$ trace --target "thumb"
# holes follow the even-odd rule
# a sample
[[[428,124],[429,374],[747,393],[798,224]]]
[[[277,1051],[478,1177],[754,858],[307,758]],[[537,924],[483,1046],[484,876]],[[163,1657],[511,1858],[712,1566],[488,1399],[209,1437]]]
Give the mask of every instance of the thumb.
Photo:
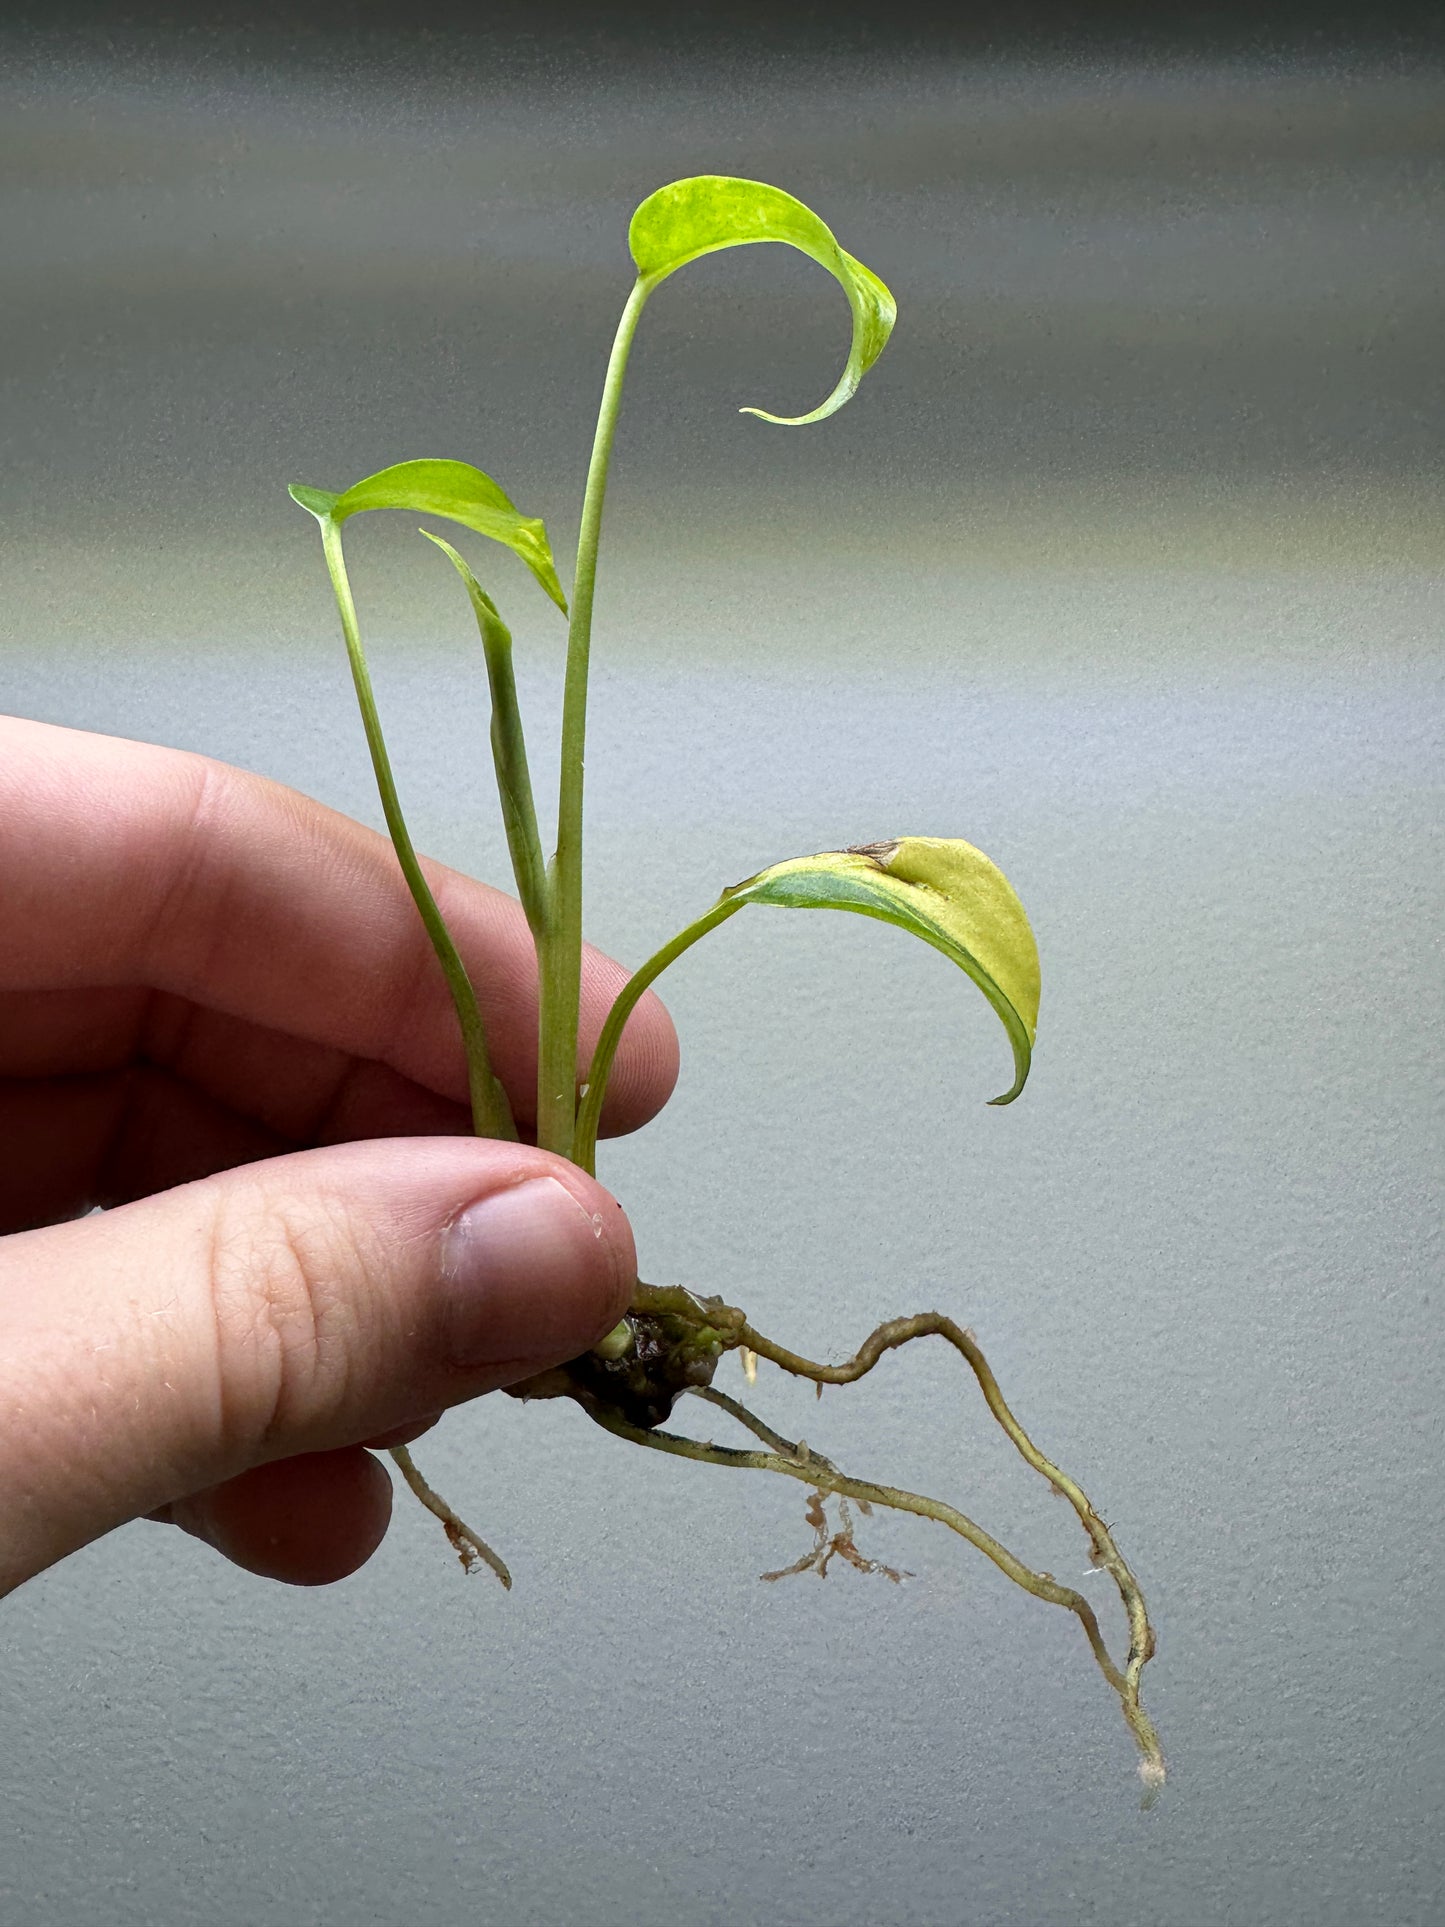
[[[466,1138],[406,1139],[346,1144],[247,1166],[85,1219],[0,1240],[0,1594],[109,1529],[280,1458],[335,1451],[386,1434],[583,1352],[621,1317],[636,1278],[633,1239],[620,1205],[574,1165],[529,1147]]]

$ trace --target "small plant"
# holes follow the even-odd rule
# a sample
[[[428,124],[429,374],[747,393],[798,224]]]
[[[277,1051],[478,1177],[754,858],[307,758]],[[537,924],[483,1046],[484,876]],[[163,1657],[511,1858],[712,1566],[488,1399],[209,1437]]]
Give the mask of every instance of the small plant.
[[[1040,979],[1034,937],[1015,891],[988,858],[965,841],[908,836],[778,862],[733,887],[637,970],[615,1001],[584,1079],[577,1076],[582,930],[584,740],[594,588],[609,461],[631,345],[646,303],[669,275],[705,254],[750,243],[785,243],[812,257],[840,283],[852,311],[852,341],[845,368],[829,397],[808,414],[791,419],[748,408],[762,420],[795,427],[823,420],[847,402],[888,341],[896,313],[891,293],[801,202],[770,185],[709,175],[671,183],[644,200],[628,235],[637,274],[610,353],[589,469],[569,608],[542,521],[521,514],[488,474],[456,460],[415,460],[392,466],[337,493],[296,485],[289,492],[318,522],[382,803],[396,852],[452,993],[465,1046],[474,1130],[483,1137],[517,1137],[507,1097],[492,1071],[484,1025],[464,966],[420,869],[398,798],[369,677],[341,543],[344,523],[365,510],[395,509],[441,517],[509,547],[568,622],[556,844],[550,862],[543,853],[513,675],[511,635],[467,560],[437,533],[421,530],[450,560],[465,587],[480,631],[491,695],[491,741],[505,832],[518,894],[536,944],[539,990],[538,1143],[593,1172],[598,1124],[613,1058],[635,1003],[670,963],[722,922],[751,905],[852,911],[894,924],[937,948],[973,980],[1001,1019],[1013,1050],[1013,1080],[994,1104],[1010,1104],[1025,1086],[1035,1034]],[[606,1431],[633,1444],[718,1466],[773,1471],[807,1486],[814,1548],[787,1571],[825,1570],[833,1558],[898,1579],[856,1550],[848,1504],[897,1508],[948,1525],[1026,1591],[1075,1614],[1138,1745],[1147,1798],[1164,1783],[1163,1751],[1140,1699],[1141,1674],[1156,1645],[1140,1589],[1106,1525],[1081,1489],[1034,1445],[1007,1405],[974,1335],[940,1312],[880,1324],[845,1364],[811,1362],[756,1329],[743,1309],[679,1286],[639,1286],[627,1317],[590,1354],[514,1389],[524,1396],[570,1396]],[[721,1356],[738,1351],[750,1380],[759,1357],[822,1388],[863,1378],[885,1353],[928,1335],[942,1338],[962,1356],[994,1417],[1019,1453],[1077,1512],[1095,1565],[1113,1578],[1125,1610],[1130,1644],[1122,1666],[1110,1656],[1091,1604],[1077,1591],[1026,1565],[953,1505],[850,1475],[803,1444],[786,1439],[712,1381]],[[392,1454],[413,1491],[442,1521],[465,1566],[485,1562],[509,1586],[506,1565],[429,1486],[403,1447]],[[727,1448],[661,1429],[683,1392],[726,1412],[758,1441],[752,1449]],[[823,1508],[832,1497],[842,1510],[834,1531]]]

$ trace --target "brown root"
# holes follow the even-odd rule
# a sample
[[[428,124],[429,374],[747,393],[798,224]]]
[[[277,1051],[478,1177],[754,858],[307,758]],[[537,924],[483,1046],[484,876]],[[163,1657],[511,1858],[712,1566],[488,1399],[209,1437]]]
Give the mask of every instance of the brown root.
[[[990,1411],[1021,1457],[1073,1506],[1089,1540],[1092,1567],[1108,1572],[1118,1591],[1129,1627],[1129,1648],[1122,1668],[1110,1656],[1092,1606],[1078,1591],[1027,1565],[957,1508],[901,1489],[852,1479],[801,1443],[789,1442],[728,1395],[696,1382],[687,1389],[726,1410],[768,1448],[750,1452],[704,1443],[636,1424],[579,1388],[577,1395],[595,1421],[616,1435],[651,1448],[713,1464],[771,1471],[809,1483],[821,1512],[821,1494],[911,1512],[949,1526],[976,1547],[1009,1578],[1036,1597],[1071,1611],[1079,1620],[1101,1672],[1115,1693],[1138,1749],[1147,1806],[1165,1782],[1165,1763],[1158,1735],[1139,1698],[1143,1669],[1156,1650],[1156,1639],[1141,1589],[1106,1524],[1079,1485],[1038,1449],[1010,1409],[974,1335],[943,1314],[931,1312],[881,1323],[849,1360],[837,1365],[820,1364],[775,1343],[751,1326],[744,1313],[716,1298],[701,1299],[681,1288],[640,1286],[634,1302],[634,1315],[666,1316],[691,1329],[687,1344],[692,1355],[738,1349],[821,1386],[848,1384],[867,1375],[885,1354],[921,1337],[940,1336],[964,1357]],[[823,1571],[834,1556],[877,1570],[857,1552],[847,1520],[840,1534],[828,1535],[809,1505],[816,1545],[801,1561],[768,1578],[809,1570]]]
[[[815,1488],[810,1495],[805,1517],[814,1532],[814,1544],[807,1553],[787,1567],[762,1573],[760,1579],[770,1582],[811,1571],[824,1578],[833,1559],[839,1557],[856,1570],[866,1574],[881,1574],[896,1584],[913,1574],[864,1557],[854,1541],[851,1511],[847,1498],[839,1499],[841,1525],[837,1531],[830,1531],[825,1506],[827,1494]]]
[[[406,1447],[394,1447],[389,1453],[413,1494],[440,1522],[465,1571],[469,1574],[480,1564],[486,1565],[496,1576],[504,1588],[510,1591],[512,1584],[511,1574],[502,1558],[465,1523],[449,1504],[427,1482],[416,1467]]]

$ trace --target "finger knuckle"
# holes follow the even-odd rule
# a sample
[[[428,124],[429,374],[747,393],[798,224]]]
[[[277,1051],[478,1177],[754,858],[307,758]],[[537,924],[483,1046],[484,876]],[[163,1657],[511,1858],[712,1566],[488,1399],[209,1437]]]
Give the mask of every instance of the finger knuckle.
[[[281,1440],[293,1451],[310,1434],[322,1435],[348,1401],[364,1339],[364,1293],[354,1289],[357,1273],[368,1269],[369,1254],[359,1248],[356,1228],[342,1208],[324,1198],[276,1199],[258,1185],[241,1196],[223,1195],[212,1220],[210,1255],[211,1302],[216,1338],[222,1426],[230,1443],[258,1457]]]

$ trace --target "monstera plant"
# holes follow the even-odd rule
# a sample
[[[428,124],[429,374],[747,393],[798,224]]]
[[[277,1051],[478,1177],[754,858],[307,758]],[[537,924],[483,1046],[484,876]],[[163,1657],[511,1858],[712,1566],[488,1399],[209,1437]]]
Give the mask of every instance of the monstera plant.
[[[885,283],[841,247],[821,219],[785,191],[754,181],[705,175],[661,187],[635,211],[628,238],[637,273],[610,352],[587,479],[570,597],[564,592],[542,520],[522,513],[489,474],[458,460],[407,460],[335,492],[297,485],[289,491],[319,526],[386,821],[403,871],[452,993],[465,1049],[475,1132],[515,1139],[517,1126],[492,1064],[474,989],[421,870],[404,819],[375,703],[343,551],[343,527],[363,511],[396,510],[438,518],[511,549],[568,624],[555,850],[545,853],[533,798],[507,625],[468,560],[440,534],[423,529],[458,572],[480,631],[489,681],[492,745],[501,811],[518,894],[535,941],[539,992],[537,1142],[591,1172],[608,1073],[629,1015],[643,992],[689,947],[748,906],[847,911],[881,920],[932,945],[969,977],[999,1016],[1012,1052],[1012,1079],[994,1104],[1014,1102],[1028,1078],[1039,1004],[1039,968],[1034,938],[1022,905],[999,868],[962,839],[900,834],[870,844],[780,860],[734,886],[636,971],[614,1003],[584,1078],[577,1075],[582,948],[584,757],[594,592],[609,464],[630,350],[647,302],[671,275],[706,253],[769,242],[799,249],[835,277],[852,311],[851,349],[833,391],[810,413],[791,418],[747,408],[761,420],[795,428],[827,419],[849,400],[888,342],[897,310]],[[608,1433],[637,1445],[716,1466],[773,1471],[807,1486],[814,1546],[790,1571],[825,1570],[835,1556],[864,1570],[887,1572],[856,1549],[848,1501],[903,1510],[950,1526],[1028,1593],[1075,1614],[1139,1748],[1141,1774],[1150,1798],[1165,1778],[1160,1741],[1140,1701],[1141,1675],[1156,1643],[1140,1589],[1109,1528],[1077,1484],[1038,1450],[1007,1404],[974,1336],[948,1316],[929,1312],[881,1324],[846,1363],[827,1365],[804,1358],[755,1328],[743,1309],[690,1287],[639,1285],[626,1318],[589,1354],[517,1388],[524,1396],[569,1396]],[[1128,1654],[1121,1665],[1110,1655],[1091,1604],[1076,1590],[1028,1566],[954,1505],[848,1474],[809,1446],[786,1439],[713,1380],[720,1359],[738,1352],[751,1380],[759,1357],[820,1387],[862,1379],[885,1353],[929,1335],[943,1339],[963,1358],[995,1419],[1021,1456],[1075,1509],[1095,1564],[1115,1581],[1128,1623]],[[467,1568],[483,1562],[510,1585],[504,1562],[423,1479],[404,1446],[392,1454],[413,1491],[438,1516]],[[757,1441],[744,1450],[663,1429],[683,1393],[724,1411]]]

